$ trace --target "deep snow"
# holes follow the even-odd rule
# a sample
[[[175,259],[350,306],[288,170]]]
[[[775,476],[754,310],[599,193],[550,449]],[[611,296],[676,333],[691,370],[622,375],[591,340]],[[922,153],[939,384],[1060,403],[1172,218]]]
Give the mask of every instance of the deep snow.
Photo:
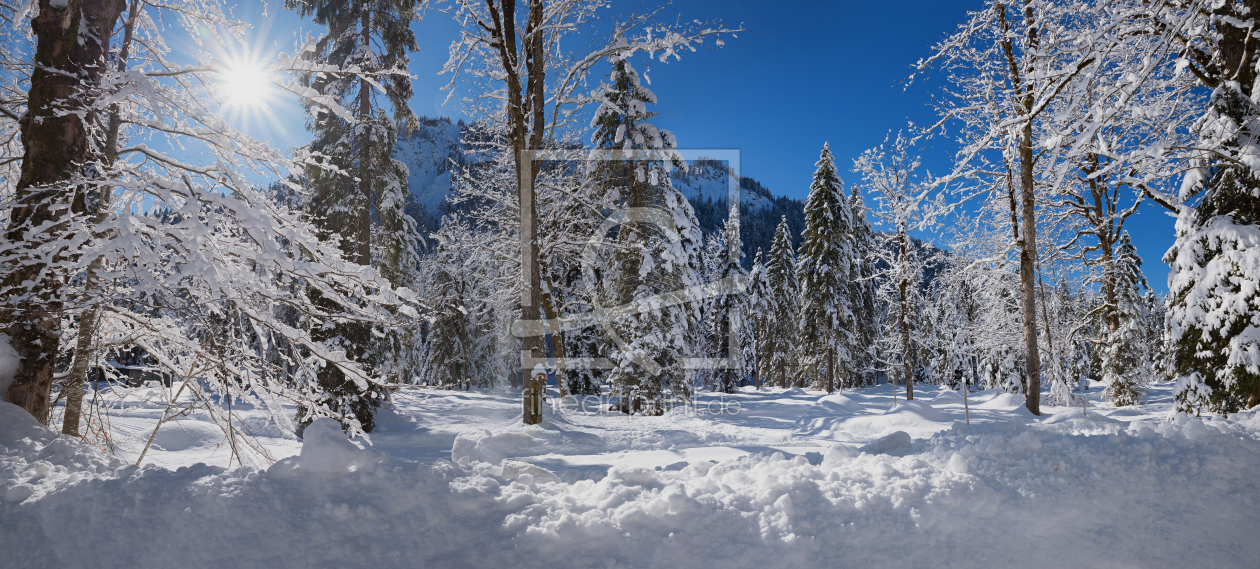
[[[221,430],[198,416],[165,426],[141,469],[48,430],[11,404],[0,402],[0,567],[845,567],[1252,566],[1260,547],[1254,536],[1260,452],[1260,419],[1253,413],[1167,423],[1171,385],[1161,383],[1138,408],[1116,409],[1099,401],[1096,386],[1088,410],[1047,407],[1047,415],[1034,419],[1010,396],[992,391],[970,394],[971,426],[963,425],[963,401],[956,392],[918,385],[916,402],[894,401],[891,385],[836,394],[790,390],[701,396],[695,409],[676,409],[662,418],[579,412],[571,399],[537,426],[519,425],[518,394],[507,390],[474,392],[410,389],[399,392],[368,446],[346,441],[334,424],[315,422],[302,442],[270,426],[242,403],[236,407],[278,463],[228,469]],[[161,411],[163,388],[140,388],[114,401],[117,422],[145,440]],[[118,455],[134,463],[136,449],[123,448]]]

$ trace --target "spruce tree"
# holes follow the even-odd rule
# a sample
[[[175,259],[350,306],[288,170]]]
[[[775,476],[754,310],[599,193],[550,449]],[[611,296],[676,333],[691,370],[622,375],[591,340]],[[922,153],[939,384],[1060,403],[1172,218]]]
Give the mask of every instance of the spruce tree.
[[[626,60],[613,59],[610,85],[605,85],[599,96],[600,104],[592,123],[596,128],[593,138],[597,148],[627,152],[620,161],[602,161],[595,171],[597,182],[615,191],[622,221],[617,231],[615,251],[603,273],[599,302],[603,307],[618,309],[608,332],[614,343],[611,358],[615,366],[609,374],[613,397],[619,397],[626,413],[663,413],[668,396],[690,398],[690,390],[682,360],[692,329],[698,320],[697,302],[670,303],[668,297],[700,284],[702,235],[690,203],[671,183],[669,173],[673,167],[686,167],[672,133],[646,122],[656,115],[646,110],[646,104],[657,102],[654,93],[640,84],[638,74]]]
[[[1251,1],[1225,2],[1199,14],[1188,13],[1200,31],[1184,47],[1210,63],[1194,75],[1212,93],[1203,116],[1196,122],[1197,146],[1208,150],[1191,162],[1194,168],[1183,182],[1182,196],[1186,200],[1202,195],[1195,207],[1179,207],[1176,242],[1164,258],[1171,268],[1167,315],[1176,385],[1177,411],[1198,413],[1203,410],[1230,413],[1260,405],[1260,335],[1255,332],[1260,319],[1260,223],[1260,171],[1254,157],[1260,107],[1256,103],[1260,69],[1255,64],[1259,48],[1255,40],[1253,19],[1260,2]]]
[[[419,49],[410,26],[415,17],[415,0],[350,2],[346,0],[286,0],[285,6],[329,30],[314,44],[312,60],[343,71],[312,73],[302,77],[306,85],[346,109],[347,113],[330,113],[327,108],[308,103],[308,129],[315,135],[308,149],[324,161],[306,172],[311,191],[307,210],[328,239],[339,239],[346,258],[358,264],[375,266],[395,287],[410,285],[416,266],[416,235],[414,221],[403,213],[407,192],[407,167],[392,158],[399,123],[408,129],[417,122],[407,103],[413,94],[408,70],[408,52]],[[324,331],[326,339],[339,341],[348,358],[363,364],[375,375],[398,374],[396,362],[413,339],[394,331],[373,330],[358,323],[346,322]],[[384,401],[384,391],[350,382],[336,366],[326,366],[320,373],[319,383],[332,410],[355,415],[366,433],[372,431],[374,409]]]
[[[851,291],[855,319],[854,340],[856,357],[852,369],[852,381],[858,385],[872,385],[875,381],[875,366],[871,362],[877,361],[875,352],[879,337],[879,318],[876,306],[876,291],[874,258],[878,244],[868,218],[866,206],[859,190],[856,186],[851,188],[849,202],[853,217],[853,234],[857,260],[855,264],[856,281],[852,283]]]
[[[824,378],[823,385],[829,393],[834,390],[836,372],[842,362],[850,362],[854,355],[856,319],[854,313],[852,287],[856,279],[858,257],[853,238],[853,217],[829,147],[825,142],[805,206],[806,225],[799,250],[798,273],[801,283],[800,345],[803,351],[803,360],[812,377],[817,377],[820,368]]]
[[[761,359],[766,362],[767,378],[777,378],[780,386],[785,388],[800,381],[797,339],[800,310],[800,286],[797,276],[796,260],[789,227],[785,215],[777,226],[766,271],[771,297],[770,308],[774,311],[769,315],[766,338],[762,345]]]
[[[709,304],[708,325],[712,346],[713,357],[725,359],[726,365],[715,372],[714,389],[727,393],[734,393],[740,382],[751,369],[753,342],[749,318],[751,314],[750,298],[745,286],[748,277],[741,265],[742,247],[739,231],[738,211],[733,206],[722,228],[721,250],[715,252],[713,263],[717,266],[712,279],[721,284],[720,294],[712,298]]]
[[[759,391],[764,382],[768,382],[771,356],[768,347],[771,341],[770,332],[777,311],[773,290],[770,286],[767,269],[764,263],[762,250],[758,247],[749,274],[748,294],[750,302],[750,318],[753,332],[755,353],[754,364],[756,386]]]
[[[1115,255],[1116,306],[1114,310],[1118,317],[1118,326],[1114,331],[1106,328],[1102,363],[1103,381],[1108,384],[1106,393],[1116,406],[1137,404],[1152,373],[1149,360],[1145,355],[1149,350],[1142,327],[1148,323],[1144,317],[1146,309],[1144,296],[1141,290],[1149,287],[1141,270],[1141,260],[1126,231],[1117,244]]]

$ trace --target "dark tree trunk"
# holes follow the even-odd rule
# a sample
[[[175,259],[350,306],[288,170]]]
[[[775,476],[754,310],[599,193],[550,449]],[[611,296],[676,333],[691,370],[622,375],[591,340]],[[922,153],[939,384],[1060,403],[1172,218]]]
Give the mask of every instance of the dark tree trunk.
[[[359,190],[364,201],[362,207],[358,212],[355,262],[360,265],[366,266],[371,264],[371,222],[372,185],[371,156],[372,144],[370,138],[369,129],[365,129],[359,144]],[[359,97],[358,121],[363,122],[373,121],[371,105],[371,85],[365,80],[361,80]],[[371,45],[371,11],[364,9],[361,18],[361,36],[364,45]]]
[[[39,0],[38,13],[30,22],[36,39],[35,66],[28,95],[28,113],[20,123],[24,153],[21,174],[16,187],[16,203],[5,238],[14,243],[24,243],[31,255],[22,255],[5,268],[5,280],[11,291],[11,299],[21,303],[2,319],[9,321],[9,336],[23,362],[5,396],[46,424],[49,418],[51,385],[60,338],[61,284],[65,277],[42,259],[49,244],[74,229],[65,221],[72,203],[83,204],[81,193],[67,184],[92,159],[88,131],[83,122],[93,118],[63,111],[83,109],[87,92],[98,85],[111,32],[125,4],[119,0],[71,0],[61,9],[54,8],[50,0]],[[54,264],[61,260],[64,252],[58,251],[51,257]],[[49,227],[36,234],[29,231],[42,225]]]
[[[827,350],[826,369],[826,384],[828,393],[832,393],[834,390],[833,380],[834,376],[834,347],[829,345]]]

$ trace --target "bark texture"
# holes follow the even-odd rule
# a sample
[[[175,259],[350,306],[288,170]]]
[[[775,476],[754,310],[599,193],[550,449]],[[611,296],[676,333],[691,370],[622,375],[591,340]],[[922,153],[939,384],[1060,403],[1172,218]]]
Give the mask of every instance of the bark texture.
[[[27,252],[5,268],[4,284],[9,296],[8,332],[22,363],[5,396],[47,425],[55,359],[60,342],[61,288],[66,275],[59,273],[56,266],[66,252],[48,249],[69,231],[80,230],[67,223],[72,203],[83,206],[83,190],[68,183],[80,174],[93,157],[86,123],[95,117],[72,113],[84,109],[103,71],[111,33],[125,5],[121,0],[70,0],[60,9],[49,0],[39,0],[38,12],[31,24],[36,41],[35,66],[28,95],[28,113],[21,122],[24,156],[16,193],[17,206],[13,210],[5,238],[11,242],[23,243]]]

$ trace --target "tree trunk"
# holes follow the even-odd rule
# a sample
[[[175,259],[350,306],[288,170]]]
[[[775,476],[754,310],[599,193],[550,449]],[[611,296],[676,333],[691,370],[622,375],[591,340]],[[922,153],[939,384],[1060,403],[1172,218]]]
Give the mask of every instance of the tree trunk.
[[[28,96],[28,113],[21,121],[24,156],[6,239],[13,243],[24,243],[32,255],[21,255],[5,268],[5,282],[11,287],[10,300],[21,304],[21,309],[11,309],[2,319],[10,323],[8,333],[22,363],[5,396],[46,425],[49,417],[51,385],[60,338],[61,284],[65,277],[45,263],[31,259],[47,254],[42,249],[74,229],[63,221],[72,202],[82,203],[78,190],[63,184],[75,176],[92,156],[89,135],[83,123],[92,119],[91,115],[82,117],[72,111],[84,106],[82,87],[98,84],[111,33],[124,4],[116,0],[70,0],[58,10],[50,0],[41,0],[31,24],[36,39],[35,64]],[[31,227],[47,226],[40,234],[28,233]],[[61,250],[52,255],[54,264],[62,259]],[[67,102],[72,112],[63,112]]]
[[[62,434],[79,437],[82,410],[83,388],[92,352],[91,345],[95,336],[102,307],[94,305],[81,315],[76,346],[73,357],[71,369],[64,388],[67,392]],[[118,156],[118,137],[122,121],[115,103],[111,106],[104,150],[106,165],[112,169]],[[134,28],[139,14],[139,0],[130,0],[123,41],[118,56],[117,71],[125,71],[128,64],[130,49],[134,35]],[[98,188],[97,209],[92,228],[98,227],[103,223],[109,210],[112,193],[107,186]],[[98,293],[99,279],[98,275],[102,262],[98,256],[90,265],[86,277],[85,290],[90,302]]]
[[[1027,379],[1026,406],[1033,415],[1040,415],[1039,407],[1041,386],[1041,380],[1036,313],[1035,261],[1037,256],[1036,247],[1036,228],[1033,170],[1032,129],[1031,122],[1027,122],[1024,126],[1019,145],[1021,172],[1021,199],[1022,219],[1020,267],[1021,299],[1021,314],[1026,356],[1026,371]]]
[[[834,389],[833,387],[834,367],[834,346],[829,345],[827,350],[826,369],[826,384],[828,393],[832,393]]]
[[[1028,44],[1025,48],[1029,58],[1022,79],[1009,39],[1002,40],[1004,51],[1008,60],[1011,85],[1016,87],[1021,96],[1015,112],[1024,118],[1018,145],[1020,176],[1019,214],[1023,223],[1016,223],[1017,207],[1014,189],[1010,187],[1011,213],[1020,253],[1021,316],[1026,356],[1026,406],[1033,415],[1039,415],[1040,387],[1041,376],[1036,317],[1036,302],[1035,265],[1037,257],[1034,182],[1033,169],[1034,165],[1032,111],[1035,101],[1031,83],[1034,79],[1033,58],[1039,47],[1039,39],[1033,7],[1025,0],[1023,25],[1028,35]],[[995,5],[1003,32],[1011,33],[1005,17],[1005,6],[1000,2]]]
[[[360,265],[367,266],[371,264],[371,195],[372,185],[370,128],[364,128],[359,145],[359,190],[364,201],[362,207],[358,212],[355,262]],[[365,80],[360,80],[359,106],[357,118],[361,124],[372,120],[371,105],[371,85]],[[363,44],[368,45],[371,40],[370,32],[371,12],[365,9],[361,17],[361,35]]]
[[[913,383],[911,357],[911,341],[908,310],[907,291],[909,280],[905,275],[908,270],[906,266],[907,244],[907,236],[903,231],[899,233],[901,270],[902,276],[899,283],[900,307],[900,325],[902,341],[903,372],[906,384],[907,401],[913,400]]]

